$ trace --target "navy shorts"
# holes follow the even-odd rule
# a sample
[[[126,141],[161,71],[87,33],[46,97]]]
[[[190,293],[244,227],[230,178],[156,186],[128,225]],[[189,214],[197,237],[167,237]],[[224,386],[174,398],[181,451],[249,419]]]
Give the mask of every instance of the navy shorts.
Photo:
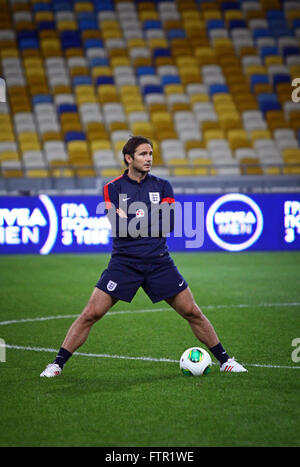
[[[171,257],[167,254],[161,258],[152,259],[150,263],[142,260],[129,258],[119,255],[112,256],[107,268],[103,272],[99,280],[96,285],[96,287],[116,298],[127,302],[131,302],[140,286],[142,287],[153,303],[172,297],[187,288],[188,284],[179,272]]]

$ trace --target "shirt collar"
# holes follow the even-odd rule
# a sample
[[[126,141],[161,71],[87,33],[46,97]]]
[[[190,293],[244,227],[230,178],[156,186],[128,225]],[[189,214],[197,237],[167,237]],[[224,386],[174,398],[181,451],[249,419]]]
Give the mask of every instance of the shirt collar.
[[[147,173],[145,177],[142,179],[140,183],[135,180],[131,179],[128,175],[128,170],[127,168],[124,172],[123,177],[128,181],[133,184],[137,184],[139,185],[144,183],[148,180],[149,176],[149,173]]]

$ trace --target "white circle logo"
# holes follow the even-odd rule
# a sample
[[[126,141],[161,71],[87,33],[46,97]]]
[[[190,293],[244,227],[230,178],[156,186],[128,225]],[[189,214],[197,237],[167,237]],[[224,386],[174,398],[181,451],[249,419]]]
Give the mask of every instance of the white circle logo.
[[[206,220],[206,226],[208,234],[214,243],[223,249],[229,251],[241,251],[247,249],[255,243],[261,235],[263,228],[263,216],[259,207],[252,199],[245,195],[239,194],[228,194],[219,198],[212,204],[207,213]],[[219,210],[225,203],[231,203],[228,209]]]

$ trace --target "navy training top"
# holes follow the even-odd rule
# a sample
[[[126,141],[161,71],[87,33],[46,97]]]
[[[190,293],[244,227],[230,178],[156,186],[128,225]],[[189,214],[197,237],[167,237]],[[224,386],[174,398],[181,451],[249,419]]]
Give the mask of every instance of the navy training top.
[[[175,203],[173,189],[170,183],[166,180],[147,173],[145,177],[139,183],[128,176],[128,168],[122,175],[112,180],[104,186],[103,192],[107,215],[112,226],[113,245],[112,250],[112,255],[119,254],[130,257],[142,259],[159,257],[169,253],[166,241],[165,234],[174,230],[174,209],[170,208],[173,203]],[[117,209],[122,209],[128,217],[124,218],[118,215]]]

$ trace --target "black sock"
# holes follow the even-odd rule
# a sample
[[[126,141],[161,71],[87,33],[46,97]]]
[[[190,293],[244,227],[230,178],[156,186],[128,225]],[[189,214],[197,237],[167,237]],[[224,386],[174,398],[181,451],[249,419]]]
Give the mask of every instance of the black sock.
[[[218,344],[213,347],[209,349],[215,357],[220,363],[221,365],[227,361],[229,357],[225,350],[220,342]]]
[[[52,363],[55,363],[59,365],[62,370],[65,364],[72,355],[70,352],[62,347],[61,347],[58,353],[54,362]]]

